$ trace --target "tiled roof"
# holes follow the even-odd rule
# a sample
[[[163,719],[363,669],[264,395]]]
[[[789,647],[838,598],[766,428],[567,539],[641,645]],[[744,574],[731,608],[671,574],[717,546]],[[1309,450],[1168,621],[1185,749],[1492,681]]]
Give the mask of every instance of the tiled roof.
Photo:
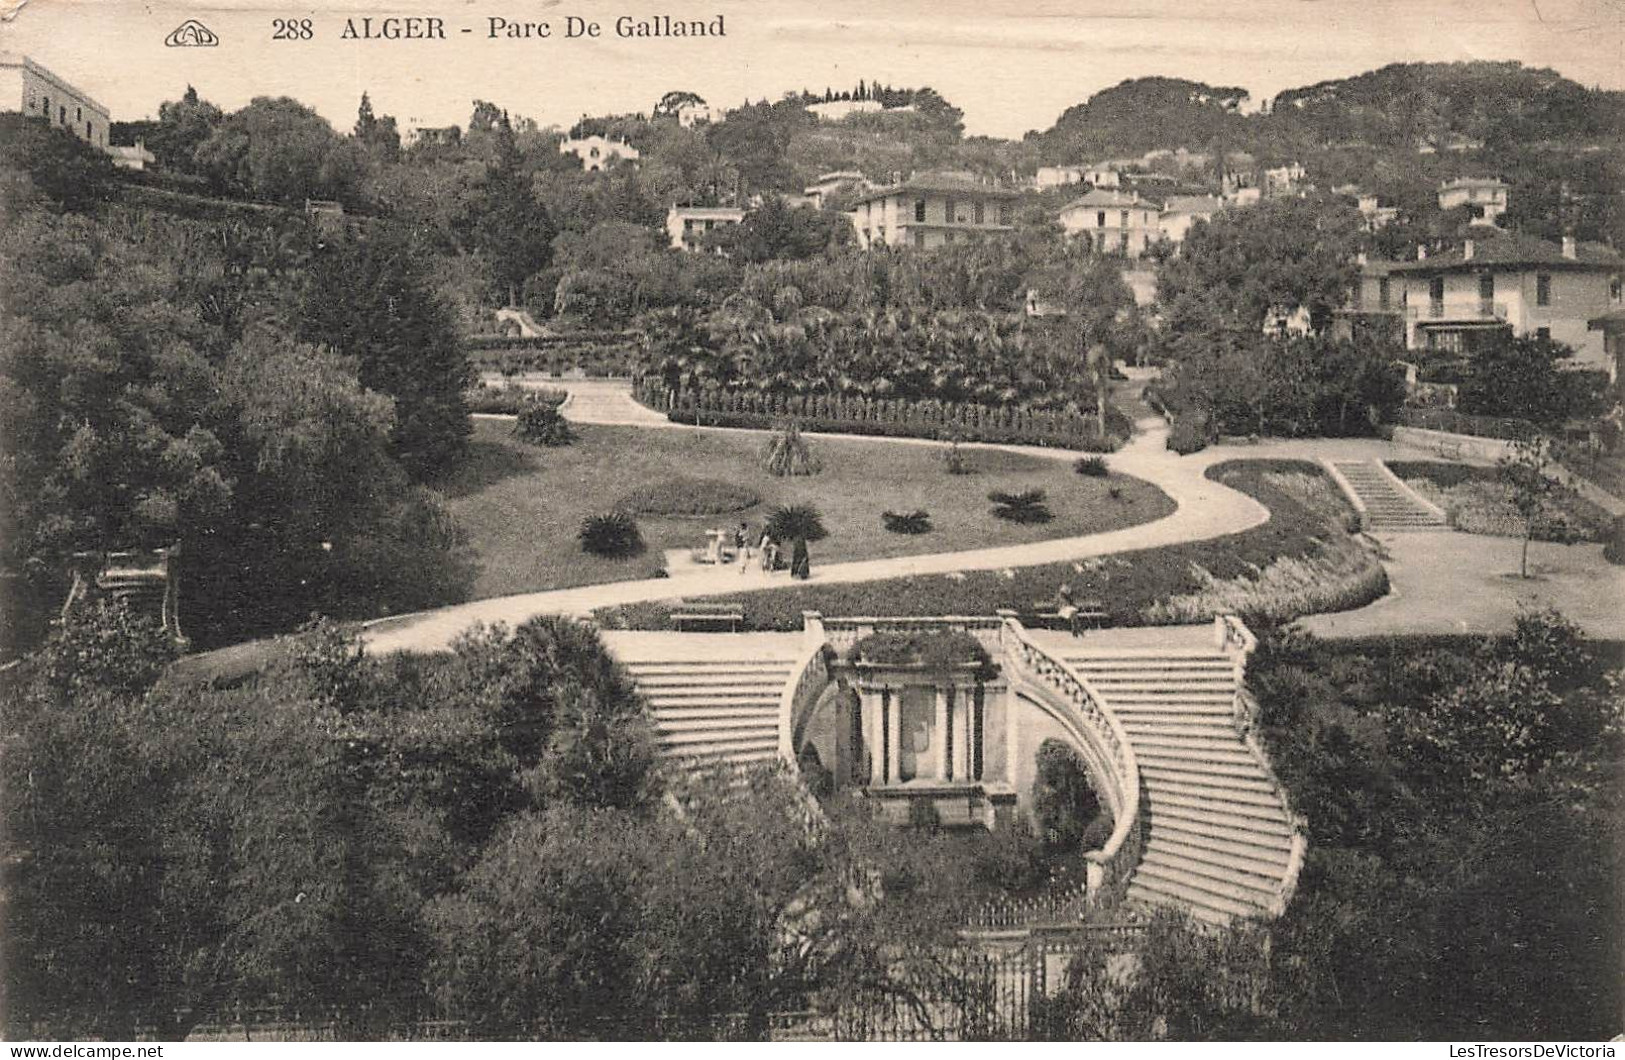
[[[1081,207],[1086,208],[1115,208],[1134,207],[1156,209],[1155,205],[1130,194],[1099,189],[1095,189],[1063,207],[1063,211]]]
[[[1395,264],[1393,272],[1431,272],[1499,266],[1503,267],[1538,266],[1565,268],[1619,268],[1625,261],[1618,253],[1599,243],[1579,243],[1574,258],[1565,257],[1559,244],[1516,233],[1503,233],[1473,240],[1474,251],[1471,258],[1466,257],[1462,248],[1428,256],[1425,260]]]
[[[861,195],[855,201],[860,203],[899,194],[922,193],[941,193],[1003,198],[1016,198],[1020,194],[1012,189],[982,182],[972,176],[943,173],[927,173],[912,177],[899,184],[875,188]]]
[[[1224,202],[1217,197],[1204,195],[1169,196],[1163,206],[1164,211],[1196,214],[1217,212],[1224,207]]]

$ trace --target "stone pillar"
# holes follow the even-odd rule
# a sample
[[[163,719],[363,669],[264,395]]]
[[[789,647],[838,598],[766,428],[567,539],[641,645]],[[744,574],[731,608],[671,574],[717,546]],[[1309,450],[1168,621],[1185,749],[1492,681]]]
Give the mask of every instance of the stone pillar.
[[[949,738],[952,714],[950,699],[950,690],[948,686],[938,685],[935,689],[935,722],[933,735],[936,764],[936,779],[940,781],[951,779],[954,774],[949,753]]]
[[[967,782],[974,780],[973,769],[973,751],[972,744],[974,733],[971,716],[974,704],[970,688],[955,685],[950,691],[952,699],[951,712],[953,723],[953,775],[956,780]]]
[[[867,685],[861,689],[861,707],[866,748],[870,761],[869,785],[876,786],[885,783],[884,769],[885,751],[882,722],[884,707],[883,690]]]
[[[886,784],[896,784],[901,781],[900,770],[901,735],[901,699],[900,690],[887,687],[882,693],[886,711],[887,724],[886,735]]]

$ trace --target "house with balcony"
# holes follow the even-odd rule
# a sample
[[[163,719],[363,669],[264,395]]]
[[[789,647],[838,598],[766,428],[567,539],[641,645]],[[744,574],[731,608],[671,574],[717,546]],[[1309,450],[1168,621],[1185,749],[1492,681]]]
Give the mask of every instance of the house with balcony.
[[[1604,335],[1588,325],[1621,305],[1621,276],[1625,271],[1625,259],[1608,247],[1565,238],[1560,245],[1521,234],[1506,233],[1464,241],[1462,248],[1388,266],[1391,299],[1395,282],[1402,286],[1406,348],[1468,354],[1484,338],[1500,333],[1546,338],[1573,348],[1572,367],[1606,370],[1610,365]]]
[[[1495,226],[1508,207],[1510,186],[1499,179],[1489,178],[1464,177],[1444,182],[1438,190],[1438,204],[1441,211],[1465,207],[1469,210],[1470,224]]]
[[[1142,256],[1148,246],[1163,239],[1160,221],[1161,209],[1157,204],[1140,198],[1138,194],[1096,189],[1070,203],[1059,212],[1058,220],[1069,236],[1088,238],[1097,252],[1119,254],[1134,259]]]
[[[1379,259],[1369,259],[1362,253],[1357,260],[1358,272],[1345,304],[1335,311],[1331,329],[1332,338],[1351,340],[1367,337],[1395,344],[1403,343],[1405,330],[1404,283],[1392,273],[1396,262]]]
[[[898,183],[861,192],[849,214],[860,246],[867,248],[891,245],[927,249],[964,241],[977,240],[1013,230],[1016,190],[980,180],[968,173],[947,172],[918,175]]]

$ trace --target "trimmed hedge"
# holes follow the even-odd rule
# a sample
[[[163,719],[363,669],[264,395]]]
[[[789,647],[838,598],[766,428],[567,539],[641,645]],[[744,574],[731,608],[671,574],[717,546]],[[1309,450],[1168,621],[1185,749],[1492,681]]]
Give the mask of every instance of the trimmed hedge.
[[[641,486],[624,495],[616,504],[617,509],[644,516],[706,516],[742,511],[759,504],[760,496],[750,489],[723,480],[678,476]]]
[[[654,381],[643,381],[634,390],[639,402],[666,414],[673,422],[711,426],[769,429],[790,418],[798,423],[803,431],[889,437],[921,437],[941,440],[1031,445],[1097,452],[1115,452],[1131,427],[1115,408],[1108,413],[1108,438],[1101,439],[1093,415],[927,400],[853,398],[837,395],[766,395],[737,391],[671,392]]]

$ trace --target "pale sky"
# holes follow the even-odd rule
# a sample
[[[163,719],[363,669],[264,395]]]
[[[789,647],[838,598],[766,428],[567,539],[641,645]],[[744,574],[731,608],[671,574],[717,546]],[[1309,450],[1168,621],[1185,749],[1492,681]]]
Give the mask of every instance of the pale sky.
[[[1161,74],[1248,88],[1257,101],[1287,88],[1361,72],[1395,61],[1509,59],[1552,68],[1586,85],[1625,89],[1625,0],[937,0],[671,0],[661,5],[609,0],[334,0],[315,9],[259,0],[215,0],[190,6],[138,0],[30,0],[0,26],[0,50],[29,55],[111,108],[114,121],[156,116],[157,106],[191,85],[229,111],[258,95],[290,95],[314,107],[343,132],[351,127],[361,91],[369,90],[377,113],[395,115],[401,125],[465,123],[475,97],[546,124],[568,124],[581,115],[646,110],[668,89],[689,89],[724,107],[804,88],[847,87],[863,77],[905,86],[932,85],[965,112],[967,133],[1014,137],[1051,124],[1064,108],[1126,78]],[[443,18],[447,40],[340,40],[347,16],[410,14]],[[617,40],[616,16],[645,19],[658,13],[685,19],[725,18],[725,38]],[[487,18],[552,22],[552,40],[487,39]],[[218,48],[166,48],[162,40],[186,18],[196,18],[220,36]],[[272,41],[273,18],[312,18],[313,41]],[[599,39],[561,39],[571,15],[603,25]],[[0,0],[1,13],[19,0]]]

